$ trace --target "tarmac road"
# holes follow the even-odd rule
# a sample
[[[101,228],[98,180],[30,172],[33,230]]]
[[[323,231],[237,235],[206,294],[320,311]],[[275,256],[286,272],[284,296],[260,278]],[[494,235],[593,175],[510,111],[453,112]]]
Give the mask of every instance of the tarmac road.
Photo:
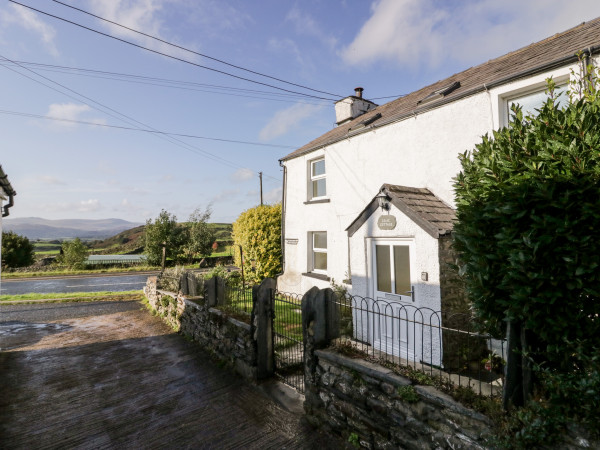
[[[60,293],[83,292],[116,291],[141,290],[146,283],[149,274],[136,274],[134,275],[110,275],[88,276],[57,277],[42,279],[30,279],[24,280],[12,279],[2,280],[0,288],[0,294],[5,295],[14,295],[32,293]]]

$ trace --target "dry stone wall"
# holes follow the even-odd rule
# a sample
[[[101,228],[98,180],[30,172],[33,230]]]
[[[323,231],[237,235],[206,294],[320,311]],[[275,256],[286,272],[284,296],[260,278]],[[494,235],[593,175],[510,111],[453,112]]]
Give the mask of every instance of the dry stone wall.
[[[491,434],[491,423],[488,418],[458,403],[447,395],[430,386],[413,385],[411,381],[381,366],[359,359],[352,359],[330,350],[315,350],[312,365],[314,369],[313,373],[307,373],[305,412],[310,423],[337,432],[350,442],[365,448],[384,449],[402,448],[411,449],[458,449],[485,449],[485,438]]]
[[[192,297],[159,290],[156,287],[156,277],[149,277],[144,292],[148,300],[149,306],[170,325],[191,340],[196,342],[204,349],[226,364],[232,367],[241,375],[249,380],[256,380],[257,370],[256,363],[257,359],[256,346],[252,335],[251,326],[225,314],[220,310],[210,307],[203,297]]]

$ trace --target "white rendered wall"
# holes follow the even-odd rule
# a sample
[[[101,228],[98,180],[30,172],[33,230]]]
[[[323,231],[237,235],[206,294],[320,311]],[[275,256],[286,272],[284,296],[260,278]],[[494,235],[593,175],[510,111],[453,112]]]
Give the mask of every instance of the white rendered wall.
[[[329,282],[301,275],[308,271],[308,237],[310,231],[328,231],[328,266],[327,275],[339,284],[348,277],[348,241],[346,229],[377,193],[384,183],[420,188],[427,188],[449,205],[454,206],[453,179],[461,169],[458,155],[474,148],[483,136],[504,125],[502,106],[505,98],[533,87],[543,87],[546,78],[552,76],[558,81],[567,77],[572,66],[545,73],[504,85],[417,115],[372,131],[357,135],[331,145],[285,162],[287,173],[285,224],[285,239],[297,240],[296,244],[285,244],[285,272],[278,280],[279,289],[302,294],[313,286],[328,287]],[[305,204],[308,200],[308,169],[310,160],[325,156],[328,203]],[[364,248],[361,255],[352,254],[352,258],[364,256]]]
[[[379,209],[373,213],[369,219],[355,233],[349,240],[350,244],[352,279],[352,295],[374,298],[372,273],[373,263],[372,244],[379,239],[400,239],[407,238],[411,240],[413,244],[411,259],[411,282],[415,290],[415,308],[427,307],[439,312],[441,308],[439,277],[438,241],[426,232],[392,205],[389,213],[397,219],[395,230],[380,230],[377,224],[378,218],[385,214]],[[421,272],[428,272],[428,281],[420,280]]]

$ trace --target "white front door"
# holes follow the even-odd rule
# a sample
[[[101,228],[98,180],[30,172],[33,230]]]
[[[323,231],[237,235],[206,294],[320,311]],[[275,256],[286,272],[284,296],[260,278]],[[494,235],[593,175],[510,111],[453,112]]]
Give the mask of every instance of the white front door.
[[[413,262],[414,256],[414,242],[410,240],[372,240],[372,274],[374,298],[373,304],[374,334],[374,345],[382,351],[399,356],[404,359],[415,360],[420,357],[421,340],[417,332],[421,327],[415,327],[415,313],[416,309],[414,288],[415,284],[414,276],[415,270]]]

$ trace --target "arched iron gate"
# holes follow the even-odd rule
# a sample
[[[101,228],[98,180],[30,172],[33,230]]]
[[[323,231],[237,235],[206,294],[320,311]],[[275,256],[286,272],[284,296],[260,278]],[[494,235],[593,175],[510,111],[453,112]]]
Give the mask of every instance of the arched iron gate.
[[[304,351],[301,304],[302,296],[297,294],[292,294],[273,291],[273,328],[273,340],[275,375],[286,384],[293,387],[301,393],[304,393]]]

